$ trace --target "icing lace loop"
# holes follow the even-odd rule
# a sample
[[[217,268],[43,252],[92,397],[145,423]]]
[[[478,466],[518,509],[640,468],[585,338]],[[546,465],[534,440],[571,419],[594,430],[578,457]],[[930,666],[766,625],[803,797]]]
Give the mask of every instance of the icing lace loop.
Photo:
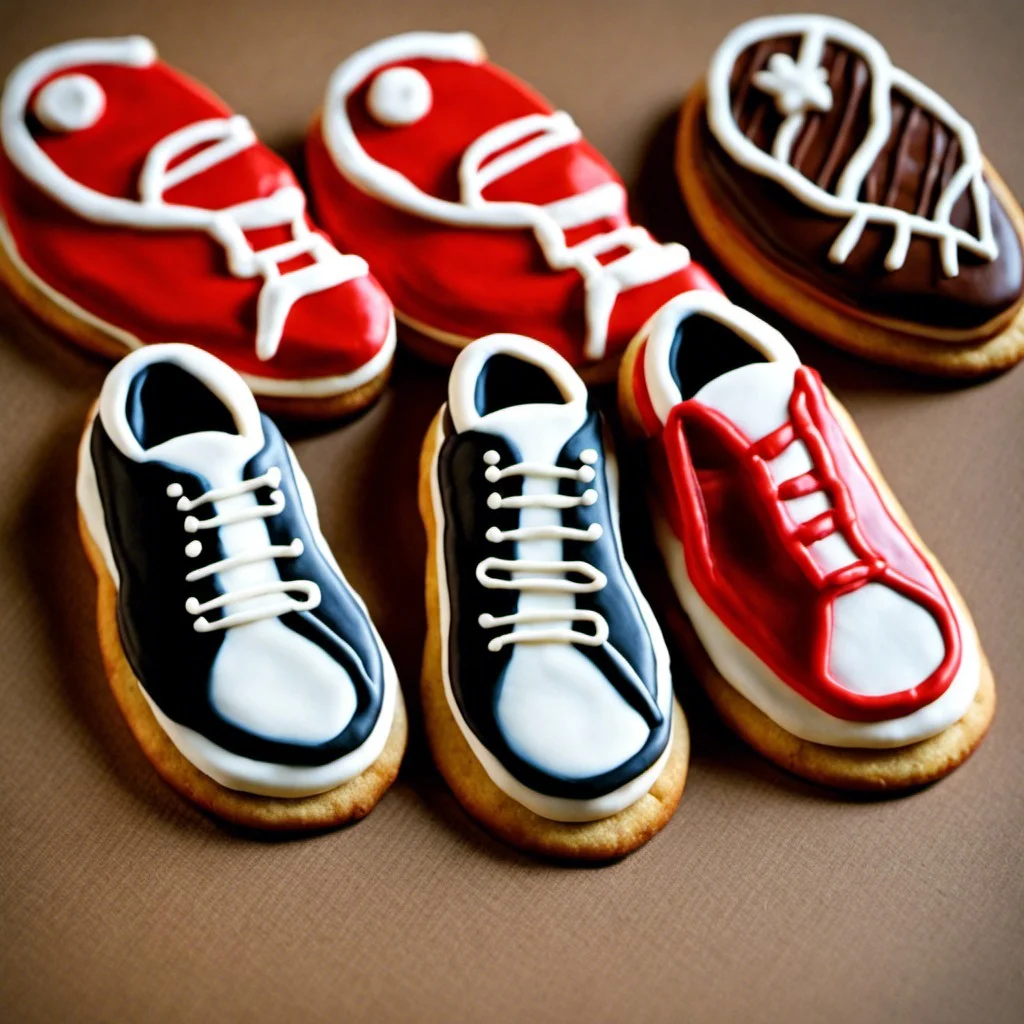
[[[552,560],[486,557],[476,567],[476,578],[487,589],[568,595],[601,591],[608,583],[606,575],[585,561],[557,559]],[[495,653],[510,644],[552,642],[600,646],[608,639],[609,629],[606,619],[597,611],[553,607],[526,609],[504,616],[482,613],[477,620],[484,630],[509,626],[514,628],[489,640],[488,649]],[[491,483],[514,476],[554,480],[569,479],[589,483],[595,479],[596,450],[588,449],[580,453],[580,467],[572,468],[535,463],[516,463],[500,469],[498,452],[489,451],[484,454],[485,478]],[[524,526],[504,531],[495,526],[489,527],[485,535],[489,542],[575,541],[592,542],[604,535],[600,523],[593,523],[584,529],[555,524]],[[555,494],[523,494],[504,498],[496,491],[488,496],[488,508],[543,509],[561,510],[594,505],[598,496],[592,487],[578,496]],[[585,621],[593,626],[593,632],[584,632],[562,625]],[[548,624],[547,629],[515,629],[518,625]],[[496,577],[492,572],[507,574]]]
[[[580,141],[583,134],[567,112],[560,111],[550,115],[534,114],[503,123],[480,136],[466,149],[458,170],[462,203],[473,209],[498,211],[501,206],[520,207],[552,270],[576,270],[585,282],[586,356],[592,360],[605,356],[611,311],[620,292],[662,279],[686,267],[690,261],[688,250],[678,243],[658,244],[644,228],[627,225],[591,235],[573,245],[567,245],[566,231],[622,215],[626,202],[624,190],[615,181],[600,185],[586,192],[542,206],[523,203],[489,203],[482,192],[496,181],[551,152]],[[624,253],[604,263],[598,258],[625,249]]]
[[[340,254],[324,237],[310,228],[305,217],[305,197],[299,188],[285,185],[270,195],[211,212],[207,231],[225,248],[230,272],[241,279],[261,276],[264,280],[257,303],[256,353],[260,360],[267,361],[277,353],[290,309],[299,298],[332,288],[367,273],[367,266],[360,257]],[[140,175],[139,188],[143,205],[151,209],[165,206],[164,193],[257,144],[257,139],[246,117],[238,116],[196,122],[166,136],[149,151]],[[255,251],[244,232],[273,227],[288,227],[292,240]],[[302,255],[311,258],[307,265],[282,272],[281,265]],[[173,159],[191,153],[171,167]]]
[[[190,596],[186,602],[186,611],[196,617],[193,625],[194,631],[202,633],[224,630],[265,619],[276,618],[287,612],[308,610],[319,606],[322,594],[316,583],[306,580],[287,581],[268,580],[227,591],[205,602]],[[181,483],[170,483],[166,491],[168,497],[176,500],[176,509],[189,513],[195,508],[240,497],[266,487],[272,488],[269,505],[255,503],[227,512],[221,512],[203,520],[190,514],[185,517],[183,527],[188,534],[276,516],[285,509],[285,496],[279,489],[282,474],[278,467],[271,467],[266,473],[235,485],[208,490],[194,499],[185,498]],[[285,545],[270,545],[241,552],[207,564],[189,572],[185,580],[190,583],[246,566],[280,558],[298,558],[305,552],[303,542],[297,537]],[[264,600],[247,610],[226,615],[212,621],[206,618],[206,613],[227,606],[278,595],[284,595],[282,600],[270,603]],[[187,557],[196,558],[202,551],[202,543],[197,539],[189,542],[184,550]]]

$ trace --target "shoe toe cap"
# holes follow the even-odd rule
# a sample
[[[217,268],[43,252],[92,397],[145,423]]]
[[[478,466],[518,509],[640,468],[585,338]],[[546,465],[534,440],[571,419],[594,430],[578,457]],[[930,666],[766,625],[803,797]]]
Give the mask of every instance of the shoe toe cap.
[[[391,303],[375,279],[368,274],[318,293],[303,297],[290,312],[283,337],[271,365],[274,376],[302,380],[361,375],[364,368],[380,360],[381,352],[394,341],[394,321]],[[386,368],[386,360],[379,368],[380,373]]]
[[[320,647],[284,626],[278,619],[272,619],[237,627],[229,632],[214,664],[211,682],[210,699],[218,714],[235,726],[262,738],[284,743],[316,745],[331,741],[341,734],[352,720],[357,710],[356,690],[346,670]]]
[[[850,691],[863,696],[882,696],[911,690],[927,680],[941,665],[946,655],[945,643],[936,619],[922,606],[882,583],[871,583],[838,597],[833,606],[829,666],[834,678]]]

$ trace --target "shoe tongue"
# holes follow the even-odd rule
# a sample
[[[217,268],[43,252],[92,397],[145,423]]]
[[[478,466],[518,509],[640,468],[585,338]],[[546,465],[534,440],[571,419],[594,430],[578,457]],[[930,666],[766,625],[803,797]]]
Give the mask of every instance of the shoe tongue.
[[[205,479],[213,488],[229,486],[238,482],[245,466],[263,447],[262,429],[244,434],[235,434],[219,431],[203,431],[176,436],[147,449],[145,453],[146,460],[166,462]]]
[[[563,403],[533,403],[507,407],[483,416],[474,425],[474,429],[504,438],[518,450],[522,461],[552,463],[556,462],[561,451],[570,438],[582,427],[587,415],[587,404],[581,400]]]
[[[793,388],[796,366],[789,362],[765,362],[746,365],[730,371],[710,381],[695,394],[694,400],[723,414],[752,441],[757,441],[781,427],[790,419],[789,404]]]

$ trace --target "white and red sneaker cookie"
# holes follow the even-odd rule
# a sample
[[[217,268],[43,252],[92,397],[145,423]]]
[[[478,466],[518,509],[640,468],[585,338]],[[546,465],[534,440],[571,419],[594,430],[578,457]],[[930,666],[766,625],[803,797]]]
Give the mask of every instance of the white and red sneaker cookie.
[[[469,340],[494,331],[514,332],[542,340],[593,378],[613,369],[627,344],[662,303],[685,289],[718,287],[680,244],[662,245],[630,221],[623,183],[605,159],[585,141],[574,122],[504,70],[488,63],[482,44],[470,34],[409,33],[375,43],[341,63],[329,81],[322,110],[309,135],[307,164],[311,192],[321,221],[337,243],[365,257],[395,303],[397,315],[427,357],[450,363]]]
[[[691,292],[668,303],[654,318],[623,364],[620,395],[624,416],[650,440],[656,533],[674,588],[706,657],[702,678],[726,719],[767,755],[802,774],[841,786],[916,785],[946,773],[969,754],[984,733],[994,705],[992,685],[969,615],[945,575],[917,537],[885,485],[850,420],[780,333],[718,294]]]
[[[243,374],[254,392],[300,412],[346,412],[368,403],[383,385],[393,354],[394,330],[391,304],[360,256],[341,254],[307,217],[305,197],[289,167],[256,139],[249,123],[200,86],[159,61],[149,40],[130,38],[70,42],[38,52],[11,72],[3,93],[0,156],[0,276],[43,317],[88,346],[113,354],[149,343],[186,340],[207,350]]]

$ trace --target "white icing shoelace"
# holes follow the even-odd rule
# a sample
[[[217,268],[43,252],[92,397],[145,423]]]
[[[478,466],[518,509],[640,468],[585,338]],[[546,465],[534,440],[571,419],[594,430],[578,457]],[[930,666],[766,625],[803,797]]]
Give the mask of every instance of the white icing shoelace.
[[[608,584],[606,575],[585,561],[504,559],[488,556],[477,565],[477,580],[487,589],[578,594],[600,591]],[[489,641],[488,649],[495,652],[509,644],[550,642],[571,643],[600,646],[607,640],[609,629],[606,619],[595,611],[553,608],[522,611],[502,616],[482,613],[477,620],[483,629],[511,626],[513,630],[498,635]],[[594,480],[597,451],[588,449],[580,453],[581,468],[575,469],[535,463],[518,463],[499,468],[500,455],[492,449],[484,454],[485,478],[492,483],[513,476],[576,480],[588,483]],[[523,527],[505,531],[491,525],[484,536],[492,543],[507,541],[523,542],[549,540],[593,542],[604,534],[600,523],[592,523],[586,530],[553,524]],[[578,496],[555,494],[522,494],[505,498],[495,491],[488,496],[488,508],[544,508],[560,510],[595,504],[598,492],[589,488]],[[595,632],[589,633],[560,627],[520,630],[515,626],[579,621],[591,623]],[[490,571],[510,573],[510,580],[490,575]],[[566,578],[570,573],[584,578],[582,582]]]
[[[287,185],[271,194],[212,212],[206,229],[226,251],[229,271],[237,278],[264,277],[257,304],[256,354],[260,360],[269,360],[276,354],[290,310],[298,299],[336,286],[367,273],[367,265],[361,257],[340,253],[328,240],[308,227],[305,216],[306,199],[301,189]],[[138,183],[143,207],[151,209],[165,206],[164,193],[255,145],[258,140],[246,118],[239,116],[196,122],[166,136],[153,146],[146,158]],[[244,232],[275,227],[288,227],[292,240],[254,251]],[[312,260],[307,265],[282,272],[280,265],[304,255]],[[184,156],[172,167],[171,162]]]
[[[532,229],[549,265],[556,270],[575,269],[585,281],[585,311],[587,326],[586,357],[597,360],[605,355],[611,311],[620,292],[659,280],[686,267],[691,260],[687,249],[678,243],[660,244],[640,226],[627,226],[592,235],[569,247],[566,241],[566,231],[622,214],[627,200],[621,185],[611,182],[586,192],[542,206],[518,204],[528,211]],[[548,153],[581,140],[582,132],[567,113],[560,111],[550,115],[529,115],[500,125],[477,138],[464,153],[459,170],[462,202],[471,207],[484,209],[490,204],[481,193],[497,180]],[[625,249],[621,255],[604,263],[598,258]]]
[[[192,626],[196,632],[204,633],[277,617],[287,612],[308,610],[318,606],[321,599],[320,589],[314,582],[306,580],[287,581],[275,580],[226,592],[205,602],[189,596],[185,609],[196,618]],[[281,470],[272,466],[265,474],[229,487],[211,489],[193,499],[185,498],[181,483],[170,483],[165,493],[174,500],[179,511],[189,512],[202,505],[228,500],[265,487],[272,488],[270,505],[254,504],[233,512],[215,515],[205,520],[187,514],[183,524],[186,533],[191,534],[256,519],[266,519],[277,515],[286,508],[284,494],[279,490]],[[296,538],[286,545],[269,545],[213,562],[187,573],[186,581],[191,583],[238,567],[271,559],[301,556],[305,548],[301,540]],[[207,611],[274,594],[283,594],[283,600],[275,604],[264,604],[248,611],[229,614],[211,622],[204,616]],[[202,543],[196,538],[186,545],[185,552],[190,559],[202,553]],[[290,597],[293,592],[305,595],[300,601]]]

